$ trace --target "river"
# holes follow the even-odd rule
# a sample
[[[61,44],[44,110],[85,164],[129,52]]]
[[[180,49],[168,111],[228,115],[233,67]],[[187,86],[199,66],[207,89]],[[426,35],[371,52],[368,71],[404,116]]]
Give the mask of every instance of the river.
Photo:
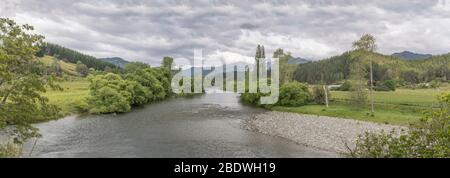
[[[256,113],[265,112],[263,109],[246,106],[240,103],[237,94],[206,94],[187,98],[173,98],[157,103],[134,109],[131,113],[90,116],[71,116],[63,119],[37,124],[43,137],[38,139],[30,157],[198,157],[202,158],[215,157],[336,157],[335,153],[321,151],[291,142],[281,138],[248,131],[241,128],[241,121]],[[24,156],[28,157],[35,140],[29,140],[24,147]]]

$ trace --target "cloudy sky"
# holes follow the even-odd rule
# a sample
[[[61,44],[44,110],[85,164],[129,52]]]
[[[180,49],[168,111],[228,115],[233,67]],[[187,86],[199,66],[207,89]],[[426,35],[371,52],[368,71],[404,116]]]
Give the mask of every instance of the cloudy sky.
[[[205,0],[191,1],[160,0],[156,1],[107,0],[72,0],[2,0],[0,7],[0,16],[13,19],[20,23],[27,23],[35,26],[36,32],[45,35],[47,41],[59,44],[98,57],[109,57],[118,56],[128,60],[141,61],[157,66],[163,56],[193,58],[193,49],[202,49],[204,57],[210,60],[224,59],[229,62],[242,61],[252,61],[257,44],[264,44],[267,54],[271,54],[276,48],[284,48],[295,56],[317,60],[339,54],[351,48],[351,43],[364,33],[371,33],[376,37],[380,52],[386,54],[408,50],[421,53],[441,54],[450,52],[450,0],[397,0],[385,1],[375,0],[371,2],[366,0],[355,1],[351,0],[277,1],[252,1],[248,0],[226,1],[209,1]]]

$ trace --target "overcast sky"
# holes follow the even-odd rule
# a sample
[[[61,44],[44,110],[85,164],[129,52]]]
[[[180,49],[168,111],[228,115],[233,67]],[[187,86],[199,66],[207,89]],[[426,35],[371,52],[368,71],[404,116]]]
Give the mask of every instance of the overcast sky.
[[[339,54],[351,49],[351,43],[364,33],[371,33],[376,37],[380,52],[386,54],[407,50],[422,53],[441,54],[450,52],[450,0],[395,0],[387,1],[375,0],[371,2],[366,0],[356,1],[349,0],[279,1],[252,1],[248,0],[226,1],[178,1],[162,0],[158,1],[80,0],[76,1],[62,0],[2,0],[0,7],[0,16],[13,19],[20,23],[27,23],[35,26],[36,32],[45,35],[47,41],[59,44],[98,57],[112,57],[116,56],[133,61],[143,61],[154,65],[159,64],[162,56],[193,58],[193,49],[203,49],[204,58],[214,60],[225,59],[230,62],[241,61],[252,61],[257,44],[264,44],[267,54],[271,54],[277,48],[284,48],[295,56],[317,60]]]

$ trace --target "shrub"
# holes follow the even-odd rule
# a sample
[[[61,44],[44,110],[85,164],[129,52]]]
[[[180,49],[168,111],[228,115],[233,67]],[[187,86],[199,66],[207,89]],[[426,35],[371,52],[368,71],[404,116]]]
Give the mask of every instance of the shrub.
[[[289,82],[291,83],[287,83],[280,87],[280,96],[279,100],[278,105],[285,106],[301,106],[306,105],[309,101],[311,97],[311,95],[309,91],[307,86],[298,82]]]
[[[129,93],[125,92],[120,92],[115,89],[111,88],[112,87],[105,86],[98,90],[96,94],[89,98],[90,104],[92,107],[89,112],[95,114],[105,113],[126,112],[130,111],[131,108],[128,97]]]
[[[354,149],[350,149],[350,156],[355,157],[387,157],[404,158],[411,157],[424,158],[443,157],[450,158],[450,112],[449,108],[450,100],[450,93],[446,94],[442,94],[439,98],[440,104],[439,110],[432,110],[426,113],[422,119],[417,123],[411,125],[407,132],[399,133],[394,132],[377,134],[373,133],[365,133],[364,135],[360,135],[356,143],[356,147]]]
[[[6,143],[0,143],[0,158],[5,158],[18,157],[22,154],[22,150],[20,146],[17,144],[10,142]]]
[[[351,82],[349,81],[345,81],[339,88],[340,91],[350,91],[351,89]]]
[[[325,90],[323,85],[318,85],[313,88],[313,98],[315,103],[320,104],[326,104],[326,102],[325,91],[326,91],[328,97],[328,101],[331,97],[331,95],[329,90],[328,87],[325,86]]]
[[[396,90],[397,82],[393,80],[387,80],[383,82],[383,85],[387,88],[392,91],[395,91]]]
[[[105,75],[98,75],[90,79],[91,82],[90,87],[91,95],[88,99],[88,103],[90,108],[89,112],[95,114],[105,113],[124,112],[128,112],[131,108],[130,104],[133,99],[131,93],[127,90],[128,84],[125,80],[122,79],[118,74],[109,73]]]

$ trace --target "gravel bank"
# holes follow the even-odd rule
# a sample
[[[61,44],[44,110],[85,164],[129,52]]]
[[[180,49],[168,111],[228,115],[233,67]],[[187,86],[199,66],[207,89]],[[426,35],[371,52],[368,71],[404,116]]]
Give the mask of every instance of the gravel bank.
[[[383,131],[388,132],[394,129],[398,130],[405,129],[404,127],[360,121],[323,116],[307,115],[292,113],[271,111],[264,113],[255,115],[251,118],[244,121],[243,124],[243,128],[249,130],[258,132],[270,135],[282,137],[293,141],[297,143],[339,153],[344,153],[348,151],[345,145],[346,142],[350,147],[354,147],[357,136],[366,132],[379,132]]]

